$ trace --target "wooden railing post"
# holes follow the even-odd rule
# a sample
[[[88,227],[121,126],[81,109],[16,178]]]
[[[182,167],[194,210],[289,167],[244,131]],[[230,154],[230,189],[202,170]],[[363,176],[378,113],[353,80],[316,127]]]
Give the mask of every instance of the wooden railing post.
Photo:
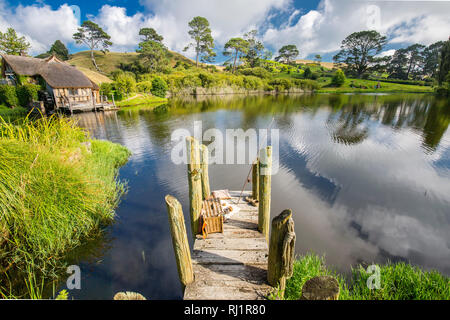
[[[200,229],[199,222],[199,218],[202,205],[202,186],[201,179],[200,156],[200,151],[199,142],[191,136],[186,138],[187,143],[188,163],[187,167],[188,171],[189,193],[190,210],[191,226],[192,233],[194,240]]]
[[[258,221],[258,230],[266,237],[266,241],[268,242],[269,236],[270,206],[271,204],[271,180],[272,158],[272,147],[268,146],[260,151],[259,172],[259,198]]]
[[[208,199],[211,193],[210,191],[209,176],[208,168],[209,160],[209,154],[208,147],[202,144],[200,147],[201,159],[201,172],[202,192],[203,200]]]
[[[292,211],[289,209],[285,210],[272,220],[272,227],[269,246],[268,269],[268,281],[271,286],[275,287],[279,287],[281,294],[283,297],[286,283],[286,279],[291,277],[293,272],[293,267],[295,248],[295,241],[296,237],[294,229],[294,222],[292,218]]]
[[[180,281],[184,290],[186,286],[194,281],[194,276],[189,246],[182,207],[178,200],[174,196],[167,195],[165,199],[167,207],[172,240],[177,266]]]
[[[252,198],[257,201],[259,198],[259,159],[257,158],[254,162],[252,166]]]

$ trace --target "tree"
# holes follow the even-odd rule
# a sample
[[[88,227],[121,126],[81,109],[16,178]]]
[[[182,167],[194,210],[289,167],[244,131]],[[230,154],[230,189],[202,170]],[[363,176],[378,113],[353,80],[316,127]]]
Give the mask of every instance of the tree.
[[[424,62],[423,71],[424,75],[434,78],[436,77],[439,65],[439,54],[445,42],[443,41],[439,41],[428,46],[424,51]]]
[[[322,60],[322,56],[320,54],[316,54],[315,57],[315,61],[320,64]]]
[[[119,72],[114,76],[115,82],[114,81],[114,86],[118,92],[122,97],[125,95],[129,96],[129,94],[135,90],[136,86],[136,81],[134,75],[131,73]]]
[[[241,58],[243,54],[246,54],[249,45],[247,41],[242,38],[231,38],[225,45],[223,55],[226,56],[231,56],[233,57],[229,60],[233,60],[232,69],[232,73],[234,73],[236,69],[236,65],[237,61]]]
[[[138,62],[141,66],[137,66],[137,69],[143,69],[147,72],[162,72],[166,69],[169,63],[168,56],[168,49],[162,43],[163,37],[158,34],[154,29],[150,28],[144,28],[140,30],[139,35],[144,36],[144,40],[139,43],[139,49],[135,50],[140,54]]]
[[[345,67],[348,72],[360,77],[365,73],[377,70],[382,59],[377,58],[374,56],[381,52],[387,41],[386,37],[381,35],[376,31],[364,31],[352,33],[352,34],[342,41],[340,52],[334,56],[333,60],[341,64],[345,64]]]
[[[248,48],[247,53],[243,58],[248,64],[249,66],[253,68],[259,65],[260,60],[263,55],[265,55],[265,49],[262,43],[256,38],[257,34],[257,30],[253,30],[244,34],[244,38],[248,43]]]
[[[387,68],[386,72],[387,71],[389,75],[389,78],[402,79],[407,79],[406,70],[406,66],[408,62],[408,58],[406,54],[406,49],[402,48],[395,51],[394,55],[391,58],[389,62]]]
[[[312,72],[310,68],[308,67],[306,67],[305,71],[304,69],[303,77],[306,79],[310,79],[312,75]]]
[[[196,53],[196,64],[197,68],[199,59],[204,62],[211,62],[217,54],[213,50],[214,46],[214,42],[211,34],[211,30],[209,27],[209,23],[207,19],[203,17],[197,16],[192,19],[189,23],[190,31],[189,29],[188,33],[194,41],[185,47],[183,51],[187,51],[191,47],[193,47]]]
[[[438,80],[439,84],[441,84],[446,81],[447,76],[450,71],[450,37],[449,40],[444,43],[441,50],[439,62]]]
[[[100,72],[100,70],[96,63],[94,55],[94,49],[98,48],[102,48],[103,53],[104,52],[108,51],[108,47],[112,45],[111,38],[102,28],[95,23],[91,21],[87,20],[82,23],[81,27],[78,28],[78,32],[73,35],[73,39],[75,40],[77,44],[84,44],[88,46],[90,50],[91,56],[91,60],[96,69]]]
[[[143,41],[149,41],[162,42],[164,38],[155,31],[155,29],[151,28],[141,28],[139,32],[139,35],[144,37]]]
[[[345,83],[346,78],[344,72],[340,69],[338,69],[332,79],[331,84],[335,86],[340,87]]]
[[[299,50],[297,49],[296,45],[284,45],[279,51],[279,55],[274,59],[277,61],[282,61],[287,64],[291,64],[292,60],[296,58],[299,54]]]
[[[26,55],[31,46],[30,45],[23,36],[19,37],[16,32],[13,28],[8,28],[5,33],[0,32],[0,52],[10,55]]]
[[[168,89],[167,83],[162,79],[158,77],[157,77],[153,79],[152,84],[151,93],[155,96],[159,97],[164,98],[166,97],[166,93]]]
[[[64,61],[67,60],[69,60],[69,52],[66,46],[60,40],[56,40],[52,46],[51,47],[48,53],[51,55],[54,55],[60,59]]]
[[[410,79],[409,78],[411,74],[414,78],[422,74],[423,67],[424,61],[424,57],[423,52],[426,47],[424,45],[416,43],[406,48],[405,51],[407,59],[406,74],[406,79]]]

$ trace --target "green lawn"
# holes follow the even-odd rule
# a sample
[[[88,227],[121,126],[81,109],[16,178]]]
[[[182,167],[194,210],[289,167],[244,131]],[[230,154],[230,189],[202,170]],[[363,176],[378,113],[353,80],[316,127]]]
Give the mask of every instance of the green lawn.
[[[323,93],[330,93],[365,92],[397,92],[424,93],[428,93],[433,92],[433,88],[429,86],[408,85],[375,81],[371,80],[353,79],[347,79],[344,85],[340,87],[332,87],[328,85],[331,83],[331,78],[319,78],[318,81],[322,88],[316,92]],[[381,88],[375,90],[375,86],[380,82]],[[350,86],[352,82],[357,88],[351,86]],[[358,88],[361,86],[367,88]]]
[[[139,95],[131,98],[127,100],[123,100],[118,102],[116,102],[116,106],[121,107],[126,107],[147,106],[156,106],[167,102],[167,99],[158,97],[148,94],[141,94]]]

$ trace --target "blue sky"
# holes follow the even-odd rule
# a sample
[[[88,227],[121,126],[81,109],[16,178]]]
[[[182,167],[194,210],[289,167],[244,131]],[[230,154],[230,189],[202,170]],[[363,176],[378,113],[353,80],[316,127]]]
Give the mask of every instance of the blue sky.
[[[352,32],[370,29],[374,29],[387,36],[389,41],[384,54],[392,54],[394,49],[413,43],[419,42],[427,45],[440,40],[447,40],[450,34],[450,1],[382,1],[354,0],[220,0],[145,0],[133,1],[115,0],[93,1],[21,0],[23,1],[0,0],[0,30],[5,31],[7,27],[12,27],[29,40],[32,45],[32,53],[36,54],[47,51],[52,42],[58,39],[66,43],[72,53],[86,49],[73,43],[72,36],[81,21],[90,19],[101,25],[112,38],[114,51],[134,51],[139,41],[138,32],[141,27],[153,27],[164,36],[166,45],[172,50],[181,52],[189,41],[187,22],[197,15],[205,16],[210,21],[217,51],[221,52],[224,44],[230,37],[239,36],[252,29],[257,29],[265,46],[275,53],[282,45],[295,43],[300,51],[300,58],[310,58],[319,53],[329,62],[343,39]],[[223,61],[223,57],[219,55],[218,62]],[[192,57],[193,51],[185,54]]]

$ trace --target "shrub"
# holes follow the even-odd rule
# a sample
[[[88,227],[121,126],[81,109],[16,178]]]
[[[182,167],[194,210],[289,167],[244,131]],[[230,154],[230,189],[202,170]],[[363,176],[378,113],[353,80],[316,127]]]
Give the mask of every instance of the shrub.
[[[14,107],[19,106],[19,101],[17,95],[16,89],[14,86],[6,85],[0,85],[0,104],[4,104],[9,107]]]
[[[136,87],[136,82],[134,76],[128,73],[120,73],[115,76],[115,80],[114,85],[115,88],[121,96],[127,95],[130,93],[135,91]]]
[[[271,76],[269,72],[263,68],[261,67],[256,67],[254,68],[246,68],[239,71],[240,74],[248,76],[253,76],[258,77],[263,79],[267,79]]]
[[[212,87],[215,81],[214,76],[208,73],[199,73],[198,76],[201,82],[201,86],[205,88],[209,88]]]
[[[346,78],[344,72],[340,69],[338,69],[332,79],[331,84],[335,86],[340,87],[345,83]]]
[[[159,77],[156,77],[152,82],[152,84],[151,93],[155,96],[163,98],[165,98],[168,88],[167,84],[164,80]]]
[[[38,100],[38,93],[40,89],[40,85],[30,84],[26,84],[19,86],[16,88],[16,92],[18,100],[21,106],[26,107],[32,102]]]
[[[292,87],[292,83],[290,80],[286,79],[273,79],[275,80],[271,80],[268,84],[274,87],[275,90],[279,92],[288,90]]]
[[[100,91],[101,91],[103,95],[110,96],[113,92],[114,88],[112,83],[101,83],[100,86]]]
[[[142,81],[137,83],[137,89],[139,92],[143,92],[146,93],[151,92],[152,86],[152,82],[150,81]]]

